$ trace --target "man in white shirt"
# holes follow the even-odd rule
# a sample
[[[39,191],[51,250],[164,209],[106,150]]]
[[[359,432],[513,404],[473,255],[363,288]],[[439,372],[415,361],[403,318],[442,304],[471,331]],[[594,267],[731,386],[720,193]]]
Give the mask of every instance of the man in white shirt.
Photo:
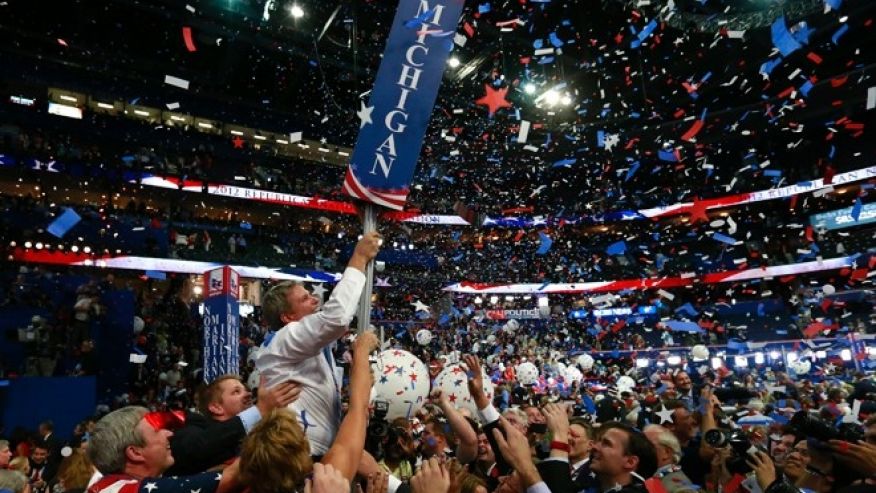
[[[340,381],[335,371],[335,362],[331,352],[332,345],[345,334],[355,314],[366,279],[364,274],[367,263],[376,256],[382,241],[379,234],[373,232],[364,235],[356,246],[342,278],[335,287],[323,308],[319,310],[321,300],[310,294],[302,284],[289,282],[278,284],[265,294],[262,304],[263,317],[269,328],[277,331],[261,350],[256,360],[257,368],[268,385],[290,380],[300,383],[302,387],[300,398],[287,407],[296,415],[310,442],[311,455],[318,457],[324,455],[332,445],[341,419]]]

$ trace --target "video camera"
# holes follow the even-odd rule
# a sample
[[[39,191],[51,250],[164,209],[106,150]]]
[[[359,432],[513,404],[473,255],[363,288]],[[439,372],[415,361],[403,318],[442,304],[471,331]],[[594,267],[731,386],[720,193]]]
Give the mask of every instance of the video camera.
[[[384,443],[389,431],[389,423],[386,421],[389,405],[387,401],[375,400],[372,416],[369,422],[366,437],[366,448],[377,460],[381,460],[384,455]]]
[[[727,463],[727,468],[730,473],[736,473],[744,475],[748,474],[751,470],[747,463],[748,458],[750,454],[759,449],[753,445],[749,439],[743,431],[739,429],[728,430],[722,429],[713,429],[708,431],[704,434],[703,438],[706,443],[714,448],[723,448],[729,446],[732,451],[732,455]]]
[[[822,442],[826,442],[830,440],[840,440],[855,443],[864,439],[864,431],[862,427],[854,423],[842,423],[836,427],[831,423],[826,422],[806,411],[798,411],[792,418],[789,424],[794,429],[802,435],[812,437]]]

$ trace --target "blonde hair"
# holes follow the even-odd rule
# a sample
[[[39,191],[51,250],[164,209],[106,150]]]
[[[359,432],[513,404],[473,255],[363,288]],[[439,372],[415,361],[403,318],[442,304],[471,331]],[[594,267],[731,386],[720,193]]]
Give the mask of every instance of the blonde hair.
[[[87,489],[89,480],[94,473],[94,467],[84,450],[80,449],[74,449],[72,454],[64,459],[60,464],[57,476],[62,483],[65,491],[76,489]]]
[[[310,455],[309,443],[302,429],[294,415],[286,409],[278,409],[258,423],[243,441],[240,457],[240,482],[253,493],[273,493],[279,491],[293,491],[302,485],[307,474],[311,472],[313,465]]]
[[[19,456],[13,458],[8,465],[8,469],[18,471],[28,476],[30,471],[30,466],[29,462],[28,457],[23,456]]]

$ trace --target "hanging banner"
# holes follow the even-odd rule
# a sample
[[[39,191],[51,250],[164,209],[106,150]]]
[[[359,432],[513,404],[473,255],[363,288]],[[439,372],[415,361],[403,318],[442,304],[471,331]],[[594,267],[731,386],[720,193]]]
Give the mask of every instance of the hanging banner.
[[[400,0],[368,106],[363,104],[358,113],[360,120],[360,132],[344,182],[344,191],[350,196],[392,209],[402,210],[406,201],[424,137],[444,71],[464,2],[463,0]]]
[[[238,301],[239,295],[239,274],[226,266],[204,273],[204,291],[205,295],[203,319],[203,376],[205,383],[209,383],[218,377],[227,374],[239,374],[239,340],[240,318]]]

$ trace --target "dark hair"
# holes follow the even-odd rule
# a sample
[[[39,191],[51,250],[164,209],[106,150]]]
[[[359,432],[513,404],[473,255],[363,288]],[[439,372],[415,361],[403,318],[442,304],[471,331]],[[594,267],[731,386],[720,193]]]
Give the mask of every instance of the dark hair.
[[[654,475],[658,468],[656,453],[654,446],[648,438],[639,430],[624,423],[615,421],[605,423],[599,428],[600,435],[610,429],[616,429],[624,432],[627,437],[627,442],[624,448],[624,453],[630,456],[634,456],[638,458],[638,465],[635,472],[643,478],[647,479]]]

